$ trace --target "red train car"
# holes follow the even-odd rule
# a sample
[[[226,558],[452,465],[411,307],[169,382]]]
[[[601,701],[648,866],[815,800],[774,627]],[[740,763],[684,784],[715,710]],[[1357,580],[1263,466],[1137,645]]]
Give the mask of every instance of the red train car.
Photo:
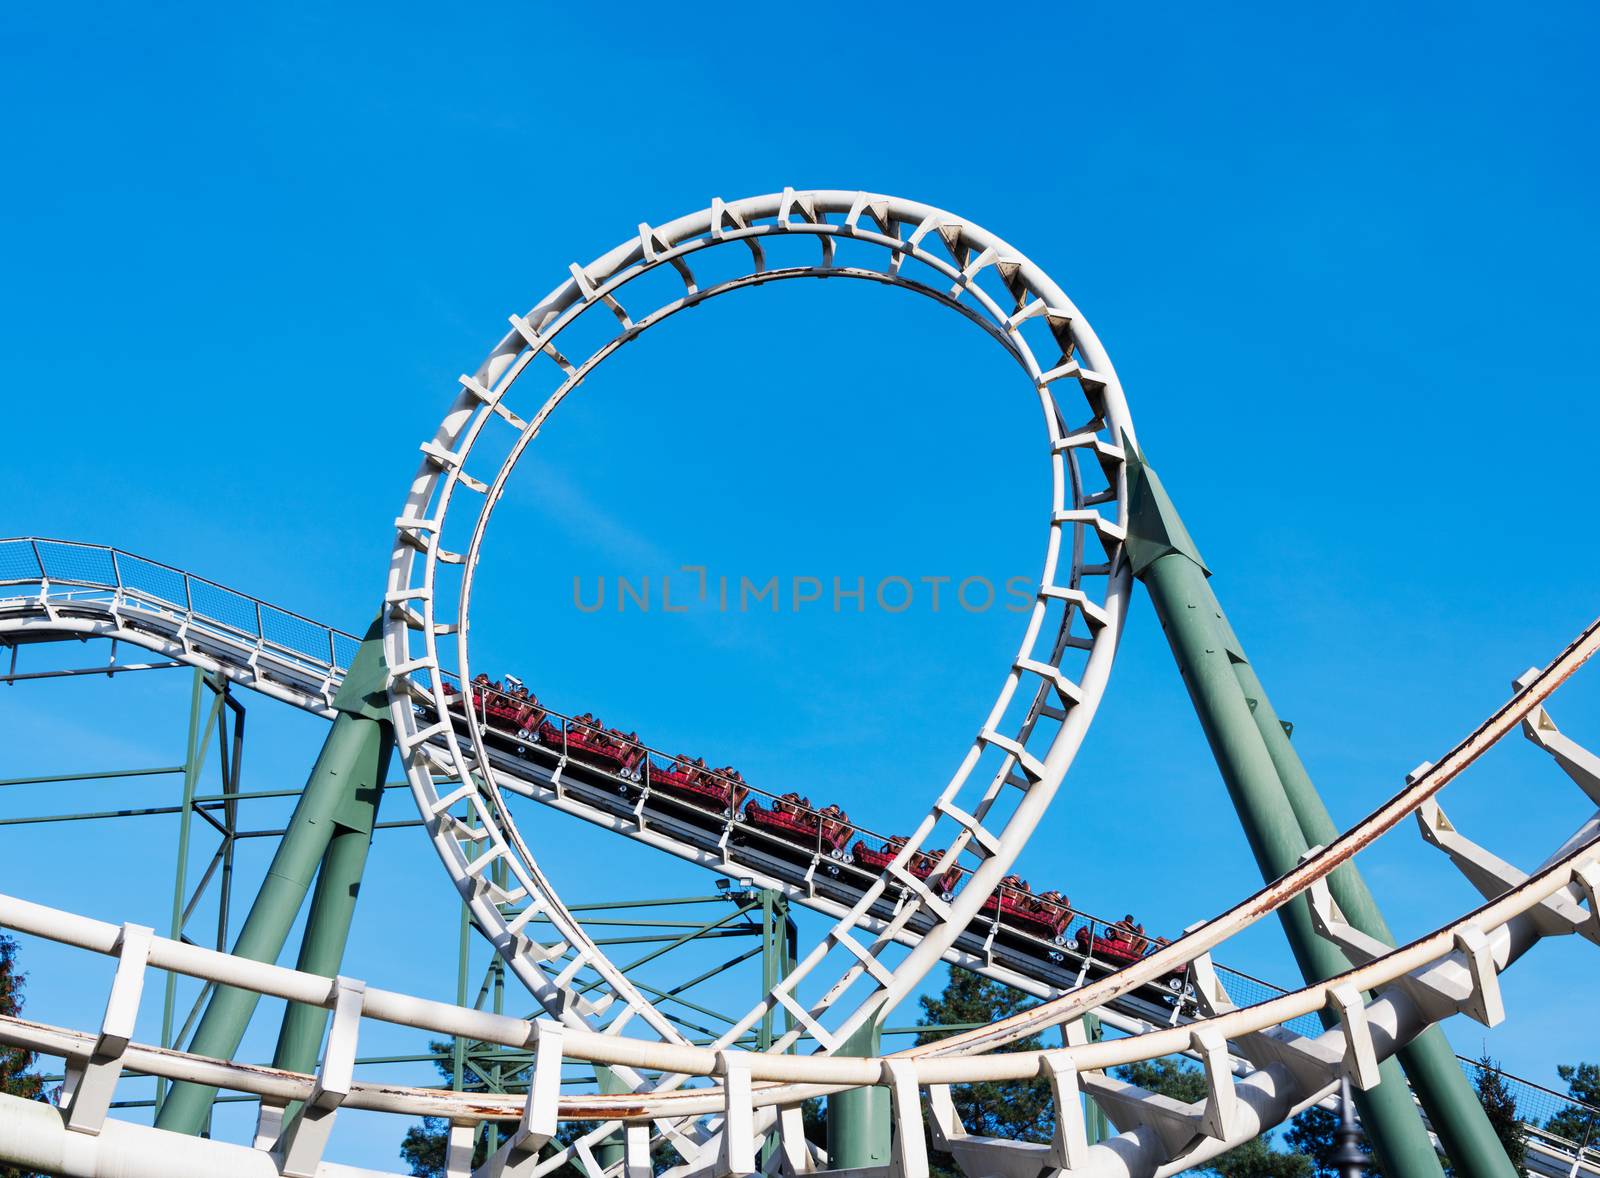
[[[622,795],[637,799],[641,782],[653,797],[685,805],[721,819],[740,818],[742,825],[806,854],[830,859],[829,873],[838,874],[837,862],[850,862],[866,872],[880,873],[904,850],[907,838],[895,835],[876,848],[859,839],[850,846],[855,831],[846,813],[837,804],[818,808],[797,792],[766,802],[748,801],[750,790],[734,768],[709,769],[703,759],[679,755],[668,763],[652,760],[634,733],[609,728],[588,712],[563,723],[549,715],[533,694],[509,675],[510,691],[483,673],[473,679],[466,697],[447,683],[441,703],[448,711],[462,712],[467,698],[486,727],[505,737],[541,746],[622,778]],[[1005,930],[1046,939],[1115,970],[1141,959],[1165,938],[1153,942],[1130,916],[1095,935],[1092,924],[1067,937],[1073,914],[1067,896],[1054,890],[1035,895],[1022,877],[1008,874],[978,910]],[[929,850],[909,855],[905,867],[915,878],[930,881],[944,850]],[[945,900],[952,899],[968,872],[952,865],[933,882]],[[1186,967],[1158,981],[1180,996],[1188,989]]]
[[[854,831],[845,812],[834,804],[820,810],[813,808],[809,800],[797,793],[790,793],[774,800],[770,808],[752,800],[744,807],[744,818],[748,824],[808,850],[812,850],[834,859],[844,860],[848,842]]]
[[[480,719],[487,727],[516,735],[521,739],[529,739],[546,715],[537,698],[521,685],[507,692],[498,682],[490,681],[487,675],[480,674],[473,681],[471,694],[475,711]],[[459,708],[459,697],[447,686],[447,706]]]
[[[1094,935],[1089,926],[1080,927],[1074,937],[1074,947],[1083,955],[1108,964],[1113,968],[1120,968],[1138,961],[1158,947],[1170,943],[1166,938],[1157,938],[1154,943],[1144,935],[1143,927],[1125,920],[1107,928],[1105,936]],[[1179,968],[1158,981],[1174,993],[1183,994],[1188,986],[1187,968]]]
[[[998,914],[998,923],[1065,945],[1065,932],[1073,916],[1066,897],[1059,892],[1053,891],[1034,896],[1027,881],[1016,875],[1006,875],[996,890],[979,909],[980,914]]]
[[[605,727],[598,717],[586,713],[569,721],[562,727],[546,719],[537,730],[538,742],[555,751],[564,751],[569,758],[617,774],[627,780],[639,780],[646,752],[636,741],[636,734],[619,732]]]
[[[880,848],[871,848],[863,841],[859,840],[851,847],[850,859],[859,866],[873,872],[882,872],[901,852],[908,840],[903,836],[893,836]],[[926,881],[932,876],[936,866],[945,853],[944,849],[917,852],[910,857],[906,865],[908,871],[917,878]],[[945,870],[938,883],[938,890],[946,900],[952,897],[962,871],[953,865]]]
[[[679,755],[666,768],[654,762],[649,765],[647,782],[650,791],[726,817],[734,816],[750,791],[736,770],[729,768],[714,771],[708,768],[704,760]]]

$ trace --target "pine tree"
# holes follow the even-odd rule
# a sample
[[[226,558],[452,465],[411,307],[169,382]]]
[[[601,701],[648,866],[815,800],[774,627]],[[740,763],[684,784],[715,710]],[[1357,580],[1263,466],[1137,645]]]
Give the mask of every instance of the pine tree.
[[[34,1053],[21,1048],[0,1045],[0,1092],[25,1099],[44,1099],[42,1078],[31,1070],[35,1060]],[[18,943],[9,936],[0,933],[0,1016],[18,1017],[23,1006],[23,992],[26,975],[16,967]],[[0,1162],[0,1178],[34,1178],[33,1172]]]
[[[400,1156],[410,1169],[411,1178],[445,1178],[449,1130],[449,1120],[439,1117],[424,1117],[420,1124],[409,1127],[400,1145]],[[559,1125],[555,1136],[544,1152],[570,1145],[597,1127],[597,1122],[565,1121]],[[453,1041],[430,1041],[429,1048],[441,1077],[450,1080],[452,1071],[449,1061],[453,1051]],[[681,1160],[671,1145],[662,1140],[653,1146],[652,1159],[658,1173]],[[513,1088],[527,1086],[529,1066],[525,1065],[521,1069],[505,1071],[501,1082]],[[471,1160],[474,1168],[481,1166],[488,1157],[487,1134],[479,1137]],[[554,1171],[554,1178],[583,1178],[582,1168],[570,1161]],[[813,1123],[820,1124],[820,1101],[809,1101],[806,1108],[808,1136]],[[468,1091],[482,1091],[486,1088],[469,1070],[465,1086]],[[502,1144],[512,1126],[502,1126],[500,1139]]]
[[[0,1045],[0,1092],[29,1099],[39,1099],[42,1095],[42,1079],[30,1070],[35,1060],[34,1053],[21,1048]],[[14,938],[0,933],[0,1016],[15,1017],[20,1015],[23,1005],[23,992],[26,975],[15,966],[18,946]]]
[[[400,1146],[400,1157],[408,1164],[412,1178],[446,1178],[449,1123],[444,1117],[424,1117],[420,1125],[409,1127]],[[451,1079],[451,1067],[444,1061],[450,1058],[453,1048],[452,1041],[432,1041],[427,1045],[434,1056],[435,1067],[446,1080]],[[486,1159],[486,1139],[480,1138],[471,1161],[475,1169]]]
[[[408,1164],[412,1178],[445,1178],[447,1170],[447,1155],[449,1124],[444,1117],[424,1117],[420,1125],[409,1127],[400,1147],[400,1157]],[[474,1152],[473,1162],[474,1168],[483,1162],[486,1151],[481,1140]]]
[[[1557,1069],[1558,1075],[1568,1086],[1568,1094],[1576,1103],[1567,1107],[1549,1119],[1545,1127],[1551,1133],[1579,1144],[1600,1144],[1600,1112],[1595,1111],[1600,1105],[1600,1065],[1592,1063],[1579,1063],[1575,1065],[1560,1065]]]
[[[1048,1142],[1054,1132],[1055,1110],[1047,1082],[1038,1080],[952,1086],[951,1096],[969,1134]],[[984,1024],[1025,1011],[1032,1003],[1020,992],[970,972],[952,969],[949,981],[939,996],[921,996],[921,1026]],[[1275,1150],[1268,1141],[1259,1138],[1227,1152],[1205,1168],[1223,1178],[1313,1178],[1315,1170],[1312,1160],[1300,1152]],[[1132,1064],[1115,1072],[1124,1081],[1190,1103],[1205,1099],[1208,1088],[1202,1071],[1191,1065],[1171,1058]],[[1010,1045],[1005,1050],[1039,1050],[1044,1043],[1035,1035]],[[918,1035],[918,1043],[933,1042],[943,1036],[931,1029]],[[951,1171],[935,1163],[935,1178]]]
[[[1048,1142],[1054,1133],[1055,1113],[1048,1083],[1041,1079],[1003,1083],[984,1083],[952,1086],[951,1096],[968,1134]],[[1034,1005],[1020,992],[971,971],[951,969],[948,983],[940,995],[919,997],[922,1013],[917,1025],[928,1027],[968,1024],[986,1024],[1017,1013]],[[1042,1045],[1040,1038],[1033,1035],[1006,1046],[1003,1051],[1038,1050]],[[935,1042],[945,1036],[934,1029],[918,1033],[918,1044]]]
[[[1514,1096],[1507,1085],[1498,1064],[1486,1054],[1478,1061],[1479,1070],[1475,1085],[1476,1091],[1490,1122],[1506,1153],[1508,1159],[1519,1174],[1523,1172],[1526,1159],[1526,1139]]]

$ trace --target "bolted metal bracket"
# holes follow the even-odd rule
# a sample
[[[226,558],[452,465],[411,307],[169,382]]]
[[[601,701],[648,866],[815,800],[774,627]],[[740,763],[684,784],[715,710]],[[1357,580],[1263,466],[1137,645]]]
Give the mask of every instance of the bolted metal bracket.
[[[121,1070],[123,1056],[133,1035],[154,929],[124,923],[117,944],[118,963],[99,1034],[89,1059],[69,1062],[68,1083],[63,1086],[62,1102],[67,1106],[67,1128],[80,1133],[98,1136],[107,1116]]]
[[[1068,1056],[1060,1054],[1048,1054],[1043,1057],[1044,1070],[1050,1083],[1056,1114],[1056,1123],[1051,1147],[1050,1164],[1054,1168],[1071,1170],[1087,1165],[1089,1145],[1082,1101],[1082,1091],[1076,1066]]]
[[[1560,732],[1546,710],[1541,706],[1533,710],[1523,721],[1522,726],[1525,736],[1548,753],[1595,805],[1600,806],[1600,757]],[[1531,669],[1514,682],[1514,687],[1520,692],[1538,678],[1538,669]]]
[[[1464,877],[1487,899],[1493,899],[1524,883],[1529,878],[1526,874],[1460,834],[1435,801],[1430,798],[1417,809],[1417,820],[1424,840],[1444,852]],[[1554,936],[1576,932],[1600,945],[1600,933],[1591,917],[1569,892],[1558,890],[1526,913],[1543,935]]]
[[[1147,1126],[1156,1133],[1169,1157],[1181,1156],[1203,1133],[1200,1126],[1201,1116],[1193,1106],[1097,1072],[1080,1073],[1080,1082],[1119,1131],[1128,1132]]]
[[[277,1150],[280,1171],[284,1178],[315,1178],[339,1108],[350,1092],[366,983],[340,976],[334,980],[334,1013],[324,1057],[309,1098],[284,1129]]]

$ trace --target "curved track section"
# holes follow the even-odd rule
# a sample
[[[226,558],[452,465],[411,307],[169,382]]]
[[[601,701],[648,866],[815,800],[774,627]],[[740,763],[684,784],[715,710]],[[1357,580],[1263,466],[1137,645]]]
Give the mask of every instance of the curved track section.
[[[0,1156],[69,1175],[176,1178],[220,1172],[306,1178],[367,1173],[322,1162],[340,1107],[445,1116],[464,1126],[488,1117],[517,1123],[502,1151],[475,1169],[465,1151],[449,1161],[450,1178],[541,1178],[576,1158],[596,1173],[647,1172],[651,1123],[711,1115],[726,1125],[721,1150],[697,1168],[709,1178],[752,1173],[760,1121],[778,1126],[780,1169],[800,1175],[815,1168],[801,1133],[800,1103],[810,1096],[870,1085],[888,1086],[895,1109],[894,1173],[925,1178],[924,1093],[933,1112],[933,1137],[971,1174],[1046,1172],[1110,1178],[1166,1178],[1266,1131],[1331,1091],[1344,1075],[1365,1088],[1380,1082],[1377,1064],[1428,1026],[1461,1012],[1492,1026],[1506,1015],[1498,977],[1544,937],[1577,934],[1600,946],[1600,813],[1588,819],[1536,869],[1525,873],[1468,840],[1441,813],[1439,791],[1518,725],[1596,802],[1600,802],[1600,761],[1558,730],[1545,705],[1556,688],[1600,647],[1597,622],[1545,668],[1522,677],[1515,696],[1446,755],[1415,773],[1392,799],[1293,871],[1136,966],[1012,1019],[940,1043],[881,1058],[755,1054],[638,1039],[489,1014],[267,965],[0,896],[0,925],[116,958],[116,971],[102,1027],[80,1031],[0,1018],[0,1040],[66,1059],[69,1080],[60,1110],[0,1097]],[[327,1058],[313,1077],[130,1043],[133,1012],[151,966],[332,1010]],[[1346,925],[1326,891],[1326,876],[1409,817],[1483,895],[1486,902],[1404,947],[1375,946]],[[350,1073],[363,1025],[374,1020],[535,1050],[532,1084],[526,1099],[356,1083]],[[1321,933],[1343,949],[1353,968],[1339,976],[1255,1006],[1235,1007],[1209,969],[1209,951],[1301,895],[1308,895]],[[262,1127],[254,1148],[184,1138],[117,1122],[106,1116],[117,1077],[123,1069],[217,1085],[262,1100]],[[1000,1052],[996,1048],[1047,1027],[1064,1025],[1183,959],[1196,962],[1208,1016],[1190,1025],[1048,1051]],[[1036,1078],[1047,1079],[1055,1096],[1057,1129],[1050,1143],[1003,1141],[970,1136],[954,1115],[950,1084]],[[1185,1106],[1106,1076],[1109,1068],[1185,1050],[1198,1054],[1206,1068],[1208,1095]],[[562,1098],[561,1059],[702,1079],[703,1086],[670,1091]],[[1090,1091],[1123,1132],[1106,1143],[1088,1145],[1079,1094]],[[1295,1034],[1286,1023],[1325,1008],[1337,1013],[1340,1025],[1314,1038]],[[623,1126],[628,1153],[610,1172],[594,1163],[593,1147]],[[540,1155],[563,1120],[602,1121],[571,1146]],[[1254,1066],[1240,1078],[1230,1069],[1229,1046]],[[279,1124],[291,1101],[306,1101],[305,1112]]]
[[[100,639],[112,645],[108,670],[126,664],[117,652],[130,646],[221,675],[230,681],[325,718],[360,640],[353,635],[165,564],[108,547],[44,538],[0,539],[0,647],[11,647],[13,657],[32,645]],[[658,805],[647,774],[638,783],[565,759],[560,747],[523,746],[491,730],[489,751],[504,789],[711,870],[746,879],[838,920],[856,908],[876,875],[816,855],[803,862],[770,852],[731,814],[712,821],[664,801]],[[944,961],[984,974],[1040,998],[1052,998],[1114,968],[1116,963],[1082,958],[1068,946],[1001,926],[992,912],[970,924],[944,954]],[[1170,989],[1163,983],[1121,998],[1101,1017],[1130,1033],[1177,1018]],[[890,930],[900,896],[886,893],[860,917],[861,928],[913,944],[924,925],[913,920]],[[858,828],[860,834],[882,841],[883,836]],[[1234,974],[1254,990],[1261,984]]]
[[[798,1021],[776,1052],[807,1032],[830,1052],[876,1013],[891,1008],[956,944],[1011,866],[1050,803],[1081,742],[1109,676],[1131,580],[1120,556],[1126,513],[1122,444],[1133,432],[1115,372],[1091,329],[1057,285],[1014,247],[968,221],[925,204],[856,191],[785,192],[704,209],[636,236],[571,275],[525,315],[511,315],[511,330],[470,377],[429,441],[397,527],[387,592],[386,648],[397,742],[421,812],[451,878],[501,953],[552,1015],[576,1028],[618,1031],[637,1017],[669,1042],[678,1034],[632,987],[571,918],[543,877],[504,800],[505,780],[474,707],[451,711],[452,674],[470,682],[470,606],[487,527],[516,464],[556,408],[602,361],[646,330],[710,298],[764,283],[800,278],[855,278],[907,289],[949,307],[987,332],[1018,367],[1043,413],[1052,488],[1042,572],[1020,647],[965,758],[902,848],[818,944],[720,1042],[726,1046],[779,1005]],[[965,887],[948,897],[907,868],[913,858],[936,844],[934,878],[959,865],[967,872]],[[569,984],[577,968],[594,970],[610,989],[597,1003],[575,999]],[[534,913],[552,920],[563,936],[556,945],[541,945],[522,933]],[[518,885],[510,894],[486,881],[489,867],[506,864]],[[729,255],[739,260],[736,276],[703,283],[696,275],[727,267]],[[799,986],[837,977],[815,1001],[800,1000]],[[884,950],[898,941],[912,947],[892,965]],[[648,280],[659,274],[675,284],[663,297]],[[776,262],[798,247],[810,255],[786,266]],[[438,778],[463,783],[441,793]],[[893,898],[888,916],[873,915]]]
[[[95,638],[129,644],[213,673],[275,699],[332,719],[332,701],[361,640],[354,636],[160,562],[104,546],[36,537],[0,539],[0,636],[13,650],[26,643]]]

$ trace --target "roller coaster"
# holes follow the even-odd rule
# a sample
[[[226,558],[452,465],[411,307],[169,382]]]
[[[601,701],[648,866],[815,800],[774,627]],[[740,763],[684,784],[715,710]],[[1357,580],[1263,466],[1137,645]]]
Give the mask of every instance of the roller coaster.
[[[1574,934],[1600,945],[1600,815],[1576,814],[1574,834],[1527,872],[1470,841],[1442,812],[1440,791],[1518,728],[1600,806],[1600,760],[1559,730],[1545,705],[1600,645],[1600,622],[1517,681],[1510,698],[1350,830],[1334,830],[1207,582],[1207,568],[1141,449],[1111,360],[1073,302],[1023,254],[970,221],[916,202],[852,191],[785,192],[712,206],[637,235],[564,278],[459,383],[399,511],[379,621],[359,637],[120,550],[35,538],[0,541],[0,640],[10,647],[91,638],[146,651],[332,721],[331,735],[279,849],[339,871],[325,821],[397,756],[433,848],[472,921],[544,1013],[525,1019],[442,1003],[338,975],[337,963],[303,951],[300,969],[274,964],[303,895],[260,897],[232,954],[2,896],[0,925],[115,960],[102,1023],[78,1029],[0,1018],[0,1041],[62,1060],[66,1079],[57,1105],[0,1097],[0,1160],[59,1175],[338,1175],[381,1174],[324,1158],[342,1108],[447,1119],[451,1178],[545,1175],[574,1163],[593,1178],[641,1178],[665,1167],[676,1178],[831,1172],[925,1178],[932,1144],[971,1178],[1064,1174],[1147,1178],[1200,1166],[1352,1084],[1386,1174],[1417,1178],[1436,1160],[1417,1161],[1410,1085],[1458,1169],[1478,1178],[1509,1173],[1436,1026],[1457,1013],[1494,1026],[1506,1016],[1498,977],[1545,938]],[[1018,649],[962,760],[919,819],[891,835],[861,829],[839,808],[780,793],[496,684],[473,664],[470,612],[484,539],[512,472],[551,414],[614,351],[682,310],[749,286],[801,278],[854,278],[908,290],[952,310],[988,334],[1018,367],[1042,410],[1051,487],[1043,564]],[[1064,895],[1027,889],[1013,866],[1065,779],[1105,690],[1136,579],[1150,594],[1267,884],[1171,941],[1076,911]],[[832,920],[827,932],[714,1044],[693,1043],[608,955],[549,883],[508,797],[527,798],[664,853],[771,889]],[[364,1029],[376,1021],[533,1052],[527,1094],[505,1095],[359,1082],[353,1066]],[[1410,819],[1484,903],[1397,947],[1355,871],[1357,853]],[[1025,1013],[909,1050],[881,1052],[873,1032],[941,961],[983,973],[1042,999]],[[1056,1112],[1048,1142],[981,1137],[959,1120],[952,1085],[1042,1079]],[[1307,979],[1301,987],[1247,1004],[1212,952],[1272,914],[1281,920]],[[194,1038],[184,1049],[137,1043],[133,1023],[151,969],[217,984]],[[813,1097],[887,1102],[888,1157],[847,1147],[831,1158],[805,1137],[801,1107]],[[1115,1078],[1113,1068],[1179,1053],[1200,1062],[1208,1095],[1187,1105]],[[271,1067],[232,1058],[261,996],[286,1000],[299,1044]],[[196,1135],[217,1090],[260,1103],[254,1140],[235,1143]],[[153,1127],[110,1115],[125,1072],[172,1082]],[[605,1067],[618,1091],[562,1092],[563,1060]],[[793,1024],[767,1051],[738,1050],[746,1031],[779,1011]],[[505,1125],[504,1145],[475,1165],[475,1129],[485,1121]],[[1055,1028],[1064,1046],[1023,1052],[1005,1047]],[[1086,1096],[1119,1130],[1104,1140],[1090,1130]],[[313,903],[306,937],[344,918]],[[1124,1033],[1097,1041],[1085,1029],[1091,1014]]]

